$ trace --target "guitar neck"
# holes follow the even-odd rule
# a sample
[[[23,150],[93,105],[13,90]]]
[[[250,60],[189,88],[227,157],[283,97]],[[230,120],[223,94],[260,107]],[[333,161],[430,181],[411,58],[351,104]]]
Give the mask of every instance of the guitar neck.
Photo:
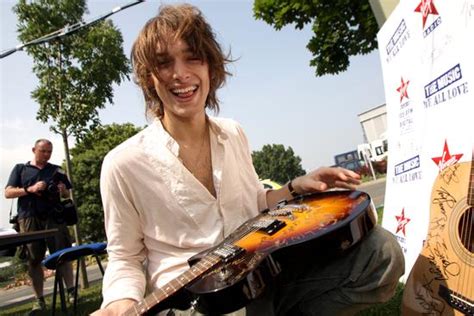
[[[135,304],[122,315],[143,315],[156,305],[175,294],[185,286],[192,284],[196,280],[220,264],[222,260],[218,255],[210,254],[203,258],[179,276],[166,284],[162,287],[154,291],[148,295],[141,301]]]

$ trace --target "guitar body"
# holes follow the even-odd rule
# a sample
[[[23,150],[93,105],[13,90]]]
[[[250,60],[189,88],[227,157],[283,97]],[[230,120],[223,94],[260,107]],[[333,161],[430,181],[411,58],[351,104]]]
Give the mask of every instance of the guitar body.
[[[474,315],[473,301],[474,297],[474,234],[473,185],[474,179],[473,166],[469,161],[452,165],[441,172],[435,181],[431,197],[431,210],[429,231],[421,253],[411,271],[404,290],[402,305],[402,315]]]
[[[136,315],[151,314],[169,308],[185,309],[191,305],[200,312],[206,314],[220,314],[229,313],[245,306],[252,300],[260,296],[280,271],[278,263],[273,259],[273,255],[292,256],[296,261],[303,257],[310,260],[318,257],[318,250],[331,248],[335,251],[344,251],[360,241],[374,226],[376,222],[375,209],[368,194],[358,191],[342,190],[300,196],[289,202],[283,202],[273,209],[268,210],[245,222],[222,242],[215,247],[197,255],[189,259],[190,269],[144,298],[127,311],[124,315]]]
[[[317,259],[319,248],[331,249],[331,253],[345,251],[363,238],[375,224],[375,212],[369,196],[364,193],[356,191],[330,191],[301,197],[281,206],[277,209],[257,217],[245,223],[234,232],[230,237],[239,238],[234,244],[245,250],[245,254],[223,265],[187,288],[196,298],[193,305],[195,309],[204,314],[218,314],[229,313],[243,307],[263,293],[266,287],[271,285],[276,275],[280,272],[280,268],[273,255],[278,256],[284,256],[288,255],[297,260],[302,258],[306,260]],[[275,218],[286,224],[283,228],[272,234],[268,234],[264,231],[256,231],[241,237],[257,221],[261,221],[267,217]],[[209,252],[204,252],[190,259],[191,264]]]

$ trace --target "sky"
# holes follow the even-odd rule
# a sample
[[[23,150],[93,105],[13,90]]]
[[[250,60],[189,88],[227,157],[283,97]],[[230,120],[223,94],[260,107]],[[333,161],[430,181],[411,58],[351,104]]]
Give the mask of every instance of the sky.
[[[378,50],[366,55],[351,58],[348,70],[340,75],[316,77],[314,68],[309,65],[311,54],[305,47],[312,35],[311,26],[299,31],[290,25],[278,31],[264,22],[253,17],[253,0],[202,0],[188,2],[197,6],[203,13],[213,28],[218,39],[225,51],[230,51],[236,61],[228,68],[233,75],[218,93],[221,104],[220,117],[233,118],[242,125],[250,142],[251,150],[260,150],[264,144],[282,144],[286,147],[290,146],[301,159],[303,168],[307,171],[320,167],[334,164],[333,157],[337,154],[353,150],[363,141],[363,133],[357,115],[385,102],[381,65]],[[0,184],[5,187],[11,170],[16,163],[29,161],[32,157],[31,147],[37,138],[49,138],[55,146],[50,162],[61,165],[64,156],[61,136],[49,132],[49,125],[36,121],[38,104],[29,96],[39,83],[32,71],[32,58],[24,51],[19,51],[0,60]],[[131,80],[114,87],[114,101],[99,113],[102,124],[131,122],[137,126],[146,126],[145,107],[140,89]],[[122,32],[124,53],[129,56],[132,44],[143,25],[157,13],[160,2],[149,0],[119,12],[111,17],[115,26]],[[1,0],[0,5],[0,25],[1,29],[0,52],[20,45],[17,35],[17,20],[12,8],[17,1]],[[86,20],[108,13],[114,8],[133,2],[128,0],[88,0],[89,13]],[[0,227],[7,227],[11,201],[1,195]],[[164,4],[178,1],[160,1]],[[74,142],[72,138],[68,140],[73,147]]]

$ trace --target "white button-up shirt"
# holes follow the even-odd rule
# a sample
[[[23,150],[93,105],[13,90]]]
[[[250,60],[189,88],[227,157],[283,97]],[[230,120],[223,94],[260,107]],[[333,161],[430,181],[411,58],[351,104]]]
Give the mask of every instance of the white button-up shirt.
[[[217,244],[249,218],[256,216],[259,210],[266,208],[266,192],[260,182],[253,166],[248,141],[241,128],[233,119],[209,118],[213,179],[216,192],[216,198],[187,170],[178,158],[179,145],[163,128],[158,118],[149,126],[108,153],[103,162],[100,185],[105,216],[109,260],[103,282],[103,307],[116,300],[127,298],[140,300],[144,297],[147,284],[150,291],[162,286],[189,268],[187,260],[192,256]]]

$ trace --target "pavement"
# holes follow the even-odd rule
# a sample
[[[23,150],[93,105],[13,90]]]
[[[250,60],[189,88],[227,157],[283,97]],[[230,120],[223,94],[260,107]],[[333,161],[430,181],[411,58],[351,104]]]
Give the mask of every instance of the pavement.
[[[374,203],[374,204],[376,208],[381,207],[384,205],[385,193],[386,183],[386,179],[385,177],[383,178],[378,178],[378,179],[363,183],[357,187],[357,190],[363,191],[369,194]]]
[[[0,310],[4,308],[11,307],[25,302],[32,301],[34,298],[32,287],[28,285],[24,285],[16,287],[9,289],[0,289]],[[102,280],[102,275],[99,268],[97,264],[87,266],[87,272],[89,284],[93,284]],[[54,275],[46,279],[44,285],[44,296],[52,295],[54,287]],[[102,262],[105,270],[106,263]],[[79,290],[78,298],[80,296],[80,288]]]

